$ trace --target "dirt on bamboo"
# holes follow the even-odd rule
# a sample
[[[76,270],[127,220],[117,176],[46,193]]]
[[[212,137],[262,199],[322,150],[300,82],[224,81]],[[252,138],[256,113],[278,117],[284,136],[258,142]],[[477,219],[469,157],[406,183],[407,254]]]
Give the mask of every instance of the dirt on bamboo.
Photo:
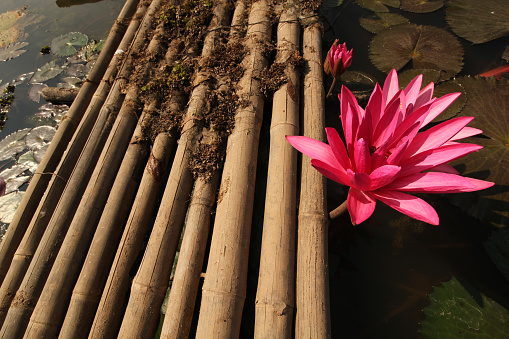
[[[285,135],[299,135],[299,73],[296,67],[299,59],[300,26],[297,19],[298,9],[293,3],[288,3],[283,9],[278,28],[278,36],[276,62],[271,66],[272,73],[281,72],[280,76],[272,76],[272,85],[277,84],[282,78],[287,82],[274,92],[270,133],[270,147],[262,240],[258,284],[255,307],[256,309],[254,335],[260,338],[291,338],[293,333],[293,322],[295,306],[295,257],[296,225],[297,213],[296,209],[297,187],[297,152],[285,139]]]
[[[173,261],[187,209],[188,200],[192,187],[192,176],[188,167],[191,151],[198,139],[203,123],[201,115],[205,102],[209,79],[206,75],[198,73],[193,80],[195,86],[190,96],[187,112],[181,124],[182,128],[178,146],[161,204],[141,263],[132,285],[128,304],[119,333],[119,338],[127,338],[153,335],[157,326],[159,311],[165,295],[170,276],[171,266],[167,264]],[[202,56],[209,55],[215,44],[221,29],[228,23],[230,7],[228,1],[221,1],[214,8],[214,14],[204,41]]]
[[[0,246],[0,283],[2,283],[11,262],[13,256],[25,233],[51,178],[49,174],[55,171],[66,148],[83,116],[92,97],[124,35],[138,4],[139,0],[127,0],[106,40],[103,48],[93,69],[86,80],[73,104],[60,124],[58,131],[40,163],[21,201],[5,236]]]
[[[326,178],[313,168],[308,157],[302,154],[300,192],[298,218],[296,280],[296,313],[295,336],[299,338],[330,338],[330,314],[328,268],[328,248],[327,244],[328,218],[326,203]],[[312,12],[305,16],[310,17],[306,24],[303,35],[303,57],[305,62],[303,105],[302,135],[319,140],[324,141],[325,118],[324,109],[323,68],[321,50],[322,27],[316,16]]]
[[[11,266],[0,289],[0,324],[3,323],[13,297],[21,283],[25,273],[34,255],[62,193],[82,150],[83,146],[88,138],[98,114],[105,101],[118,70],[121,54],[117,53],[112,59],[96,92],[93,97],[77,130],[71,141],[68,149],[63,156],[61,162],[52,177],[45,193],[32,219],[20,245],[14,254]],[[140,5],[128,28],[118,48],[126,51],[133,39],[146,7]]]

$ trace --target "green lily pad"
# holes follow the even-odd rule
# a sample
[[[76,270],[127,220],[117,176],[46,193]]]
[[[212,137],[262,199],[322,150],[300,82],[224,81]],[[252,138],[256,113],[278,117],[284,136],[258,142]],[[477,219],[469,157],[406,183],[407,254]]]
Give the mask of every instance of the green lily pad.
[[[39,126],[34,128],[27,134],[25,138],[26,142],[26,147],[31,150],[35,150],[38,149],[51,141],[56,132],[55,128],[51,126]]]
[[[400,5],[400,0],[357,0],[357,3],[362,7],[366,9],[371,10],[375,12],[388,12],[389,10],[387,6],[395,8],[398,8]]]
[[[384,13],[380,12],[368,17],[360,18],[360,25],[365,29],[372,33],[378,33],[392,26],[400,24],[409,23],[408,19],[398,14],[390,13]]]
[[[17,43],[11,44],[6,47],[2,48],[0,48],[0,61],[6,61],[17,57],[26,52],[26,50],[22,50],[20,49],[28,45],[28,43],[26,42],[19,42]]]
[[[487,42],[501,37],[509,35],[509,9],[507,0],[485,0],[481,1],[475,0],[451,0],[448,5],[446,18],[453,31],[461,37],[466,39],[476,44]]]
[[[34,156],[34,152],[30,150],[21,155],[18,159],[18,164],[22,164],[22,165],[26,166],[31,173],[35,173],[39,164],[35,159]]]
[[[429,297],[432,304],[424,309],[426,319],[421,325],[422,327],[420,331],[425,338],[505,338],[509,337],[509,311],[491,299],[480,293],[466,283],[458,281],[454,276],[450,281],[434,288],[434,292]]]
[[[410,82],[412,80],[417,76],[423,74],[422,87],[426,86],[432,82],[437,83],[440,79],[440,75],[441,77],[440,71],[432,69],[411,69],[398,73],[398,77],[399,85],[401,89],[406,87]]]
[[[403,24],[391,27],[381,32],[373,38],[370,47],[370,57],[374,65],[382,71],[387,73],[393,68],[399,70],[408,65],[413,66],[410,68],[416,68],[435,69],[443,72],[443,79],[450,78],[459,72],[462,68],[463,50],[458,40],[452,35],[443,29],[430,26],[420,26],[413,24]]]
[[[26,145],[24,139],[26,135],[30,130],[30,128],[27,128],[20,130],[10,134],[0,141],[0,161],[7,160],[13,157],[17,154],[25,149]]]
[[[495,264],[505,277],[508,282],[509,280],[509,228],[506,227],[497,229],[492,233],[490,237],[484,244],[484,246],[490,257]]]
[[[76,48],[72,46],[81,46],[86,45],[88,41],[88,37],[84,34],[77,32],[72,32],[53,39],[51,43],[51,53],[57,56],[68,56],[73,54],[77,52]]]
[[[29,82],[30,83],[40,83],[53,78],[55,77],[63,71],[65,67],[56,64],[56,60],[52,60],[37,70]]]
[[[456,79],[452,79],[445,82],[438,84],[435,88],[433,97],[440,97],[447,94],[451,93],[460,92],[462,93],[447,109],[433,120],[435,122],[441,122],[452,118],[456,116],[461,112],[464,107],[466,103],[467,99],[466,93],[463,87],[458,83]]]
[[[509,114],[509,82],[505,80],[498,80],[494,77],[487,78],[477,77],[461,77],[456,80],[465,90],[467,94],[467,102],[460,115],[474,117],[469,126],[481,129],[484,137],[472,137],[464,141],[484,146],[484,149],[452,162],[463,175],[493,182],[497,185],[485,190],[461,194],[447,195],[455,204],[471,215],[487,223],[497,226],[507,226],[509,219]]]
[[[17,191],[0,197],[0,222],[5,223],[10,223],[14,216],[16,210],[19,204],[20,203],[25,192],[19,192]]]
[[[427,13],[432,12],[441,8],[444,4],[444,0],[401,0],[401,9],[409,12],[420,13]]]

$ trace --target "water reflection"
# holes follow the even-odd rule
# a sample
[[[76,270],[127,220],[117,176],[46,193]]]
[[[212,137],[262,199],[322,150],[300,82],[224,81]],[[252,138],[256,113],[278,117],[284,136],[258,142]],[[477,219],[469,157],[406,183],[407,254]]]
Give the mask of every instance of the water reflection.
[[[80,5],[90,3],[94,3],[99,2],[104,0],[56,0],[56,3],[58,7],[69,7],[75,5]]]

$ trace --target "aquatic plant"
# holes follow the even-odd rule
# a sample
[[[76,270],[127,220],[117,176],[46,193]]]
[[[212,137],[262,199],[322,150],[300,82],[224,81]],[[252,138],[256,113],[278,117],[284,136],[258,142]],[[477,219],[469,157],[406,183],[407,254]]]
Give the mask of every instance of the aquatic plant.
[[[377,83],[365,110],[360,107],[352,93],[344,85],[340,94],[341,110],[340,116],[347,148],[334,128],[326,128],[328,144],[303,136],[287,136],[287,140],[298,150],[311,158],[311,164],[326,177],[350,188],[347,200],[347,206],[353,224],[359,224],[369,218],[374,211],[377,199],[394,209],[411,217],[437,226],[440,220],[434,208],[423,200],[407,193],[454,193],[475,191],[491,187],[493,183],[481,180],[460,176],[456,170],[446,163],[481,149],[480,145],[453,142],[480,133],[481,130],[465,126],[474,118],[470,117],[460,117],[443,122],[424,131],[418,132],[447,108],[461,93],[447,94],[438,99],[432,98],[434,87],[433,82],[421,90],[422,75],[416,76],[404,90],[400,90],[396,70],[391,70],[382,89]]]

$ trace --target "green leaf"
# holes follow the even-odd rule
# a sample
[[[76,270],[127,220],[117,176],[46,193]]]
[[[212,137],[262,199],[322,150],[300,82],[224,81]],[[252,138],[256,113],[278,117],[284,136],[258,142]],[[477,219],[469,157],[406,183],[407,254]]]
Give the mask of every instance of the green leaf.
[[[47,80],[51,79],[55,77],[63,71],[65,67],[56,65],[56,60],[52,60],[37,70],[29,82],[30,83],[40,83]]]
[[[401,0],[401,9],[407,11],[417,13],[427,13],[432,12],[441,8],[444,4],[444,0]]]
[[[493,231],[490,237],[484,244],[484,246],[490,257],[495,264],[505,277],[508,282],[509,280],[509,228],[505,227],[506,228],[500,228]]]
[[[365,29],[372,33],[378,33],[392,26],[400,24],[409,23],[408,19],[400,15],[392,13],[384,13],[380,12],[368,17],[360,18],[360,25]]]
[[[422,323],[421,334],[426,338],[505,338],[509,337],[509,312],[504,308],[491,299],[476,291],[466,283],[458,281],[454,276],[449,282],[445,282],[440,286],[434,288],[434,292],[429,297],[432,304],[424,309],[426,320]]]
[[[19,192],[17,191],[0,197],[0,222],[6,223],[10,223],[14,216],[16,210],[25,192]]]
[[[325,0],[322,2],[322,6],[325,8],[331,9],[332,8],[339,7],[343,2],[343,0]]]
[[[10,134],[0,141],[0,161],[6,160],[12,158],[18,153],[24,150],[26,146],[24,139],[26,135],[30,130],[30,128],[27,128],[20,130]]]
[[[397,8],[400,6],[400,0],[357,0],[357,3],[362,7],[366,9],[371,10],[375,12],[387,12],[390,10],[386,7],[388,6],[392,7]]]
[[[72,32],[53,39],[51,43],[51,53],[57,56],[68,56],[73,54],[77,52],[76,48],[73,47],[73,45],[81,46],[86,45],[88,41],[88,37],[84,34],[77,32]]]
[[[26,42],[20,42],[12,44],[11,44],[6,47],[2,48],[0,48],[0,61],[6,61],[13,58],[17,57],[26,52],[26,50],[19,50],[22,48],[28,45],[28,43]]]
[[[401,24],[384,30],[374,37],[370,46],[370,57],[374,65],[382,71],[387,73],[392,69],[400,70],[408,64],[415,68],[435,69],[443,72],[443,79],[450,78],[459,72],[462,68],[463,50],[458,40],[452,35],[443,29],[430,26],[420,26],[413,24]]]
[[[487,42],[504,36],[509,35],[509,9],[507,0],[451,0],[448,5],[446,18],[453,31],[461,37],[466,39],[476,44]]]

